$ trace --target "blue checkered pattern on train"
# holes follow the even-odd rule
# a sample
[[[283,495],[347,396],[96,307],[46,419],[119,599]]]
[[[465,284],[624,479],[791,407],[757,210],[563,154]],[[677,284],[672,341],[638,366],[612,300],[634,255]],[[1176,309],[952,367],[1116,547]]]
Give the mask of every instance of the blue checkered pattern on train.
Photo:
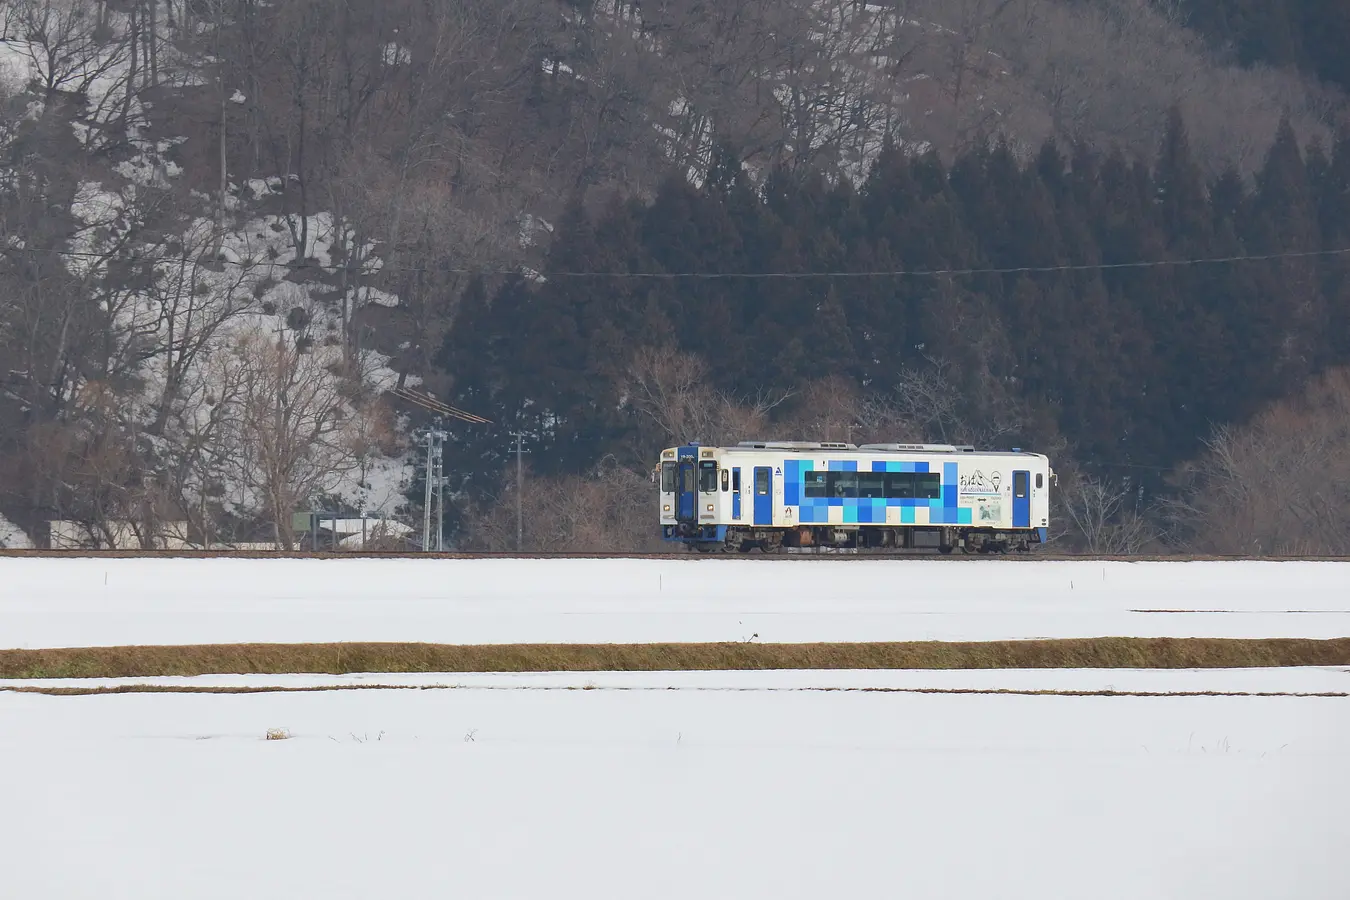
[[[842,524],[886,524],[888,507],[899,507],[901,524],[915,524],[914,507],[925,506],[929,508],[929,525],[968,525],[972,523],[972,509],[957,506],[957,463],[942,463],[941,498],[848,498],[830,497],[810,498],[804,497],[805,473],[816,469],[812,460],[789,459],[783,462],[784,505],[799,507],[798,522],[805,524],[828,524],[830,506],[842,507]],[[930,472],[928,462],[875,461],[870,463],[870,472]],[[858,471],[858,460],[826,460],[826,471]]]

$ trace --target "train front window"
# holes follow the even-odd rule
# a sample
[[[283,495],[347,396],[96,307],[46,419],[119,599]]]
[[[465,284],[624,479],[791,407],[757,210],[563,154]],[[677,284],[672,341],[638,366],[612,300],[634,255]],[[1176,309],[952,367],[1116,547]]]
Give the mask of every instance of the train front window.
[[[661,466],[661,491],[665,493],[672,493],[676,490],[677,478],[677,464],[673,462],[663,462]]]
[[[692,466],[684,466],[681,471],[681,493],[692,493],[694,489],[694,475]]]
[[[718,464],[714,461],[705,460],[700,463],[699,468],[699,488],[700,492],[709,493],[718,491]]]

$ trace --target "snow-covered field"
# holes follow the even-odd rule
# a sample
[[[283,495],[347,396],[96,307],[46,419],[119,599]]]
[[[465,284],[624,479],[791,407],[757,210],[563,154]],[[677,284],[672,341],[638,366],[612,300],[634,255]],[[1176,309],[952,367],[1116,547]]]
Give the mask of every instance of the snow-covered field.
[[[0,842],[5,894],[47,900],[463,896],[488,897],[798,898],[888,896],[911,898],[1185,898],[1340,900],[1344,895],[1343,848],[1350,844],[1350,667],[1288,669],[674,672],[290,675],[0,681]],[[1350,634],[1350,604],[1340,595],[1350,569],[1340,564],[665,560],[196,560],[0,558],[0,646],[327,640],[516,641],[800,640],[1179,634],[1326,637]],[[218,687],[417,687],[430,689],[48,696],[4,689],[118,684]],[[1340,696],[1095,696],[917,693],[913,690],[1191,692]]]
[[[1321,698],[1126,698],[746,691],[464,690],[221,695],[142,694],[61,698],[0,692],[0,795],[4,893],[33,900],[228,898],[494,897],[793,898],[896,896],[908,898],[1186,898],[1337,900],[1344,897],[1344,848],[1350,845],[1350,700]],[[783,684],[783,676],[717,674],[718,683]],[[269,728],[288,729],[290,740],[264,741]]]
[[[0,679],[0,690],[9,687],[62,688],[102,688],[130,685],[169,686],[177,689],[263,687],[291,690],[312,687],[368,688],[373,687],[473,690],[772,691],[894,690],[899,691],[1039,691],[1078,692],[1350,694],[1350,666],[1218,669],[996,669],[974,670],[815,670],[606,672],[458,673],[238,674],[104,678]]]
[[[1329,562],[1077,562],[868,560],[737,560],[99,559],[10,558],[0,558],[0,648],[251,642],[405,641],[457,643],[564,642],[978,640],[1099,636],[1350,637],[1350,564]]]

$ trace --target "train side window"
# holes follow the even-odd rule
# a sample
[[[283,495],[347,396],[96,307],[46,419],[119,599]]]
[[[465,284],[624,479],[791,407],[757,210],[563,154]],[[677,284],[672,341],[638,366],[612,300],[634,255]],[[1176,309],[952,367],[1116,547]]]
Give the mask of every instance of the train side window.
[[[721,490],[724,492],[728,492],[730,485],[730,472],[724,468],[721,473]]]
[[[768,469],[757,469],[755,473],[755,493],[761,496],[768,495],[770,478]]]
[[[741,485],[740,470],[735,468],[732,472],[732,491],[739,493],[741,490]]]
[[[859,481],[857,472],[835,472],[834,474],[832,495],[841,498],[858,498]]]
[[[887,473],[886,477],[886,489],[885,494],[886,498],[903,499],[910,499],[914,497],[915,483],[915,477],[913,473]]]
[[[886,498],[886,473],[864,473],[860,472],[857,477],[858,493],[859,498],[871,499]]]
[[[1043,486],[1043,473],[1037,473],[1035,477],[1035,487],[1040,490]]]

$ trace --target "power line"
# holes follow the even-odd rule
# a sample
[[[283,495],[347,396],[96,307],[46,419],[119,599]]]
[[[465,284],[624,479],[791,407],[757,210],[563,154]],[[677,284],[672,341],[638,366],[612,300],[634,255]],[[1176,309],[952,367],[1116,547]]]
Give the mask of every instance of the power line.
[[[345,272],[358,275],[372,275],[381,272],[416,274],[434,273],[491,276],[537,276],[544,279],[578,278],[675,280],[680,279],[723,280],[868,278],[889,277],[960,277],[992,275],[1060,273],[1228,264],[1350,255],[1348,247],[1310,251],[1294,251],[1238,256],[1036,266],[805,272],[627,272],[569,271],[539,272],[526,268],[503,269],[427,266],[344,266],[340,264],[311,262],[244,261],[183,257],[163,257],[144,255],[112,255],[47,248],[6,248],[0,252],[34,255],[44,254],[73,259],[89,259],[98,261],[145,262],[179,265],[229,266],[260,270]]]

